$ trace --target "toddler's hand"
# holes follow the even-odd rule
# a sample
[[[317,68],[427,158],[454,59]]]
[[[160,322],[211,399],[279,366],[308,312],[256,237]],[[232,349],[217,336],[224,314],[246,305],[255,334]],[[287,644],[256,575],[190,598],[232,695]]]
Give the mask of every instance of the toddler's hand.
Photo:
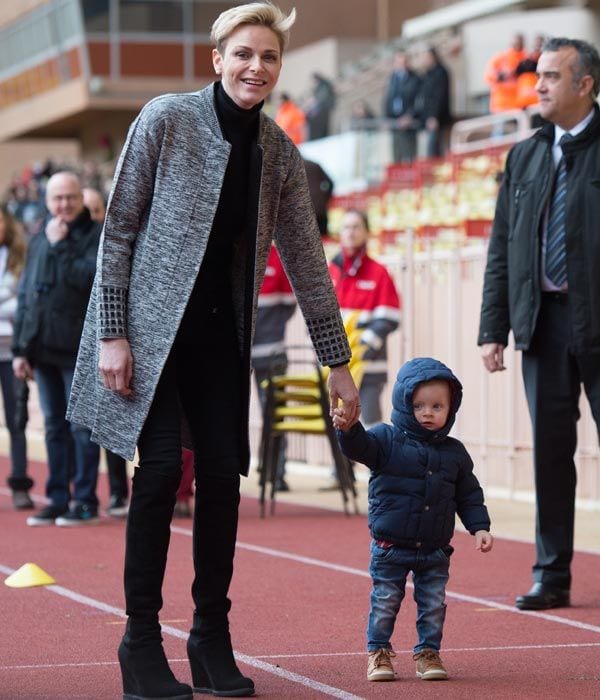
[[[333,410],[332,422],[335,428],[339,430],[346,431],[348,430],[348,421],[345,415],[345,411],[343,407],[338,407]]]
[[[475,533],[476,550],[480,551],[484,553],[488,552],[492,549],[493,543],[493,538],[490,532],[484,530],[480,530]]]

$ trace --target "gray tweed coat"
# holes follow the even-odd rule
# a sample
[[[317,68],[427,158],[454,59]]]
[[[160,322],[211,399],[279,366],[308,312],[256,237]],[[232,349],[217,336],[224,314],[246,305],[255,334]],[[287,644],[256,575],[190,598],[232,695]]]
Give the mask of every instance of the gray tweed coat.
[[[131,127],[117,166],[98,255],[97,270],[82,337],[67,415],[68,420],[90,428],[93,441],[131,460],[162,370],[172,345],[202,261],[211,230],[231,147],[222,135],[214,106],[214,85],[196,93],[163,95],[146,104]],[[275,241],[305,319],[320,362],[326,365],[348,361],[350,353],[324,256],[300,153],[273,121],[261,113],[259,132],[262,166],[254,258],[254,280],[247,280],[245,247],[239,243],[234,254],[232,281],[240,346],[247,347],[252,339],[258,294],[263,279],[271,241]],[[99,338],[128,337],[134,359],[132,397],[123,397],[103,387],[98,369]],[[245,314],[249,294],[244,290],[253,290],[252,311]]]

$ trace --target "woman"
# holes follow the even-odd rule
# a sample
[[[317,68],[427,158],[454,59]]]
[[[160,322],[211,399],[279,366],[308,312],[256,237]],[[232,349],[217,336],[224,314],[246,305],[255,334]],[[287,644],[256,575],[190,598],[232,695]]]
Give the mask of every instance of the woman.
[[[107,213],[96,278],[71,395],[69,419],[91,427],[95,441],[131,460],[137,443],[140,463],[134,475],[126,538],[125,575],[127,626],[119,651],[125,697],[192,698],[192,688],[175,680],[163,652],[158,617],[175,496],[181,476],[181,428],[185,428],[184,446],[194,450],[196,483],[193,545],[195,578],[191,589],[196,611],[187,647],[194,687],[199,692],[231,696],[253,695],[254,683],[239,672],[233,657],[227,617],[231,605],[227,594],[232,574],[238,515],[240,474],[247,474],[249,462],[248,421],[251,340],[257,302],[271,241],[275,240],[322,363],[333,366],[329,385],[333,405],[341,399],[350,423],[358,419],[358,396],[347,367],[349,351],[335,296],[330,282],[299,152],[275,123],[259,112],[264,100],[275,86],[281,69],[281,55],[296,13],[287,16],[268,2],[240,5],[222,13],[213,25],[213,64],[219,80],[198,93],[160,96],[148,104],[133,123],[118,164]]]
[[[17,284],[25,263],[26,245],[18,224],[3,206],[0,210],[0,378],[5,416],[5,423],[10,436],[11,473],[7,481],[12,493],[13,506],[18,510],[31,509],[34,505],[28,493],[33,485],[32,479],[27,476],[27,464],[25,427],[27,415],[26,406],[28,393],[26,382],[15,379],[12,368],[12,360],[11,345],[13,333],[13,319],[17,304]]]

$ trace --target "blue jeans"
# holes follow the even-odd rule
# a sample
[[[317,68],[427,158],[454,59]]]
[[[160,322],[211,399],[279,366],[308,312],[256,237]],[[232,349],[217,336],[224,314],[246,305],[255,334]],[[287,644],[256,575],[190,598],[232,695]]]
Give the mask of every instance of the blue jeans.
[[[90,431],[82,427],[68,422],[65,417],[74,371],[53,365],[38,364],[34,369],[34,375],[38,388],[41,409],[44,416],[45,432],[49,474],[46,486],[46,495],[54,506],[66,507],[71,499],[70,482],[73,478],[73,499],[76,504],[87,505],[97,507],[96,489],[99,460],[99,446],[90,440]]]
[[[414,654],[426,648],[440,651],[446,610],[445,599],[445,589],[449,576],[450,555],[453,550],[450,546],[427,553],[414,550],[395,547],[384,549],[372,541],[371,548],[370,574],[373,582],[367,632],[368,651],[373,651],[382,648],[391,648],[390,641],[399,609],[405,594],[405,586],[408,573],[412,570],[414,587],[414,598],[417,605],[417,623],[418,644],[414,648]]]
[[[24,429],[17,428],[15,420],[16,399],[15,392],[15,380],[11,361],[0,361],[0,381],[4,407],[5,419],[5,423],[10,436],[11,477],[18,479],[27,478],[26,434]]]

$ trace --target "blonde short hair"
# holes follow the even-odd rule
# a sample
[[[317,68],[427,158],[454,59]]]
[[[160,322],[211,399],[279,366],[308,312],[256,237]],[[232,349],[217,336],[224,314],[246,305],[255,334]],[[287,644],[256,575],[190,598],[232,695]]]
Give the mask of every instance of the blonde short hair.
[[[270,29],[276,34],[282,53],[289,41],[289,31],[296,18],[296,12],[295,8],[286,16],[282,10],[270,2],[254,2],[231,8],[221,13],[212,25],[211,34],[211,39],[221,54],[229,37],[240,25],[257,25],[264,26]]]

